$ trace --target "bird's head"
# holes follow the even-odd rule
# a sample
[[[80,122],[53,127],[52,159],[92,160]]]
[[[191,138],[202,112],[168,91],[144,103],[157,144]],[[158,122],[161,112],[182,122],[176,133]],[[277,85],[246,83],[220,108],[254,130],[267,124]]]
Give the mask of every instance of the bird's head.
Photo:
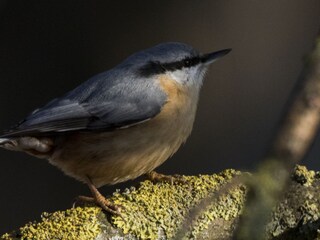
[[[136,72],[141,77],[152,77],[159,74],[169,74],[172,79],[183,85],[200,87],[202,84],[204,75],[209,65],[218,59],[229,53],[232,49],[224,49],[206,54],[202,54],[190,46],[186,44],[175,42],[170,42],[157,45],[153,47],[136,53],[127,58],[123,63],[122,66],[130,66],[134,68]]]

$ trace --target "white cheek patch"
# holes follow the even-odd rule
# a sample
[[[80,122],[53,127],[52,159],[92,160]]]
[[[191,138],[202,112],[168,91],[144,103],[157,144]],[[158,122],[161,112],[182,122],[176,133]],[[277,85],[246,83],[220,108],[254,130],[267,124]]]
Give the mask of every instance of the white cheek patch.
[[[188,74],[186,70],[184,69],[179,69],[181,70],[177,70],[170,72],[168,72],[169,75],[172,79],[181,84],[185,84],[188,78]]]
[[[180,84],[185,85],[195,85],[200,87],[202,85],[203,77],[204,79],[205,68],[193,67],[190,68],[184,68],[170,72],[167,73],[170,77],[171,78]]]

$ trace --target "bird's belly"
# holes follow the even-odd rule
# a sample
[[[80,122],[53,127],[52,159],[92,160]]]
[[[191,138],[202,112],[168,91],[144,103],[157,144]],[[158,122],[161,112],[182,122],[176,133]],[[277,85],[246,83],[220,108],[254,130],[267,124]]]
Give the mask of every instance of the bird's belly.
[[[72,176],[81,181],[88,177],[90,178],[96,187],[98,187],[108,184],[113,184],[135,178],[143,174],[148,173],[168,159],[184,143],[191,132],[195,116],[198,96],[198,90],[186,88],[165,77],[160,77],[159,80],[168,97],[167,103],[163,107],[158,115],[150,120],[128,128],[115,130],[111,132],[92,133],[76,133],[65,138],[57,147],[49,161],[60,168],[67,174]]]
[[[54,153],[49,161],[60,168],[67,174],[83,182],[85,177],[89,177],[95,186],[99,187],[108,184],[113,184],[135,178],[141,175],[149,172],[161,164],[177,151],[181,144],[186,140],[192,129],[193,119],[189,116],[182,121],[162,121],[152,120],[136,126],[111,132],[97,133],[78,133],[71,135],[57,147]]]

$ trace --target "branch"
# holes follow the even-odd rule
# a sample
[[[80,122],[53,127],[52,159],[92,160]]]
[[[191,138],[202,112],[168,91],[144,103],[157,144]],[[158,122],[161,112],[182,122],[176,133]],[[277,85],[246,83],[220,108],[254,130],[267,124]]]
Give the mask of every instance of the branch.
[[[172,185],[167,183],[160,183],[154,184],[149,181],[143,181],[138,189],[132,188],[126,190],[122,193],[117,192],[110,198],[117,203],[122,205],[127,209],[123,213],[123,218],[106,215],[100,208],[93,206],[76,207],[68,210],[42,214],[42,221],[27,224],[14,233],[3,235],[1,239],[68,239],[95,240],[112,239],[173,239],[181,227],[184,220],[190,216],[190,211],[204,199],[222,189],[234,179],[247,175],[233,170],[227,170],[217,175],[185,176],[189,183],[185,184]],[[298,166],[292,176],[285,199],[278,205],[268,226],[267,235],[279,239],[287,239],[291,236],[301,236],[301,239],[313,239],[317,234],[320,224],[320,172],[308,171],[304,167]],[[179,239],[231,239],[244,203],[246,189],[242,184],[238,183],[229,189],[214,202],[210,204],[198,214],[197,218],[192,220]]]
[[[293,165],[302,159],[308,150],[318,132],[320,120],[320,35],[316,42],[315,48],[312,54],[310,55],[305,68],[304,85],[303,87],[294,100],[292,105],[288,112],[278,133],[273,149],[273,156],[278,159],[288,161]]]
[[[251,179],[247,183],[250,189],[249,194],[244,212],[235,235],[235,239],[239,240],[246,239],[262,239],[265,237],[263,234],[265,227],[270,218],[271,212],[275,206],[283,196],[283,194],[287,188],[291,170],[297,162],[299,162],[305,155],[313,142],[319,128],[320,120],[320,35],[316,42],[315,49],[309,58],[304,71],[304,84],[300,91],[295,97],[291,106],[285,116],[274,143],[271,153],[260,165],[257,171]]]

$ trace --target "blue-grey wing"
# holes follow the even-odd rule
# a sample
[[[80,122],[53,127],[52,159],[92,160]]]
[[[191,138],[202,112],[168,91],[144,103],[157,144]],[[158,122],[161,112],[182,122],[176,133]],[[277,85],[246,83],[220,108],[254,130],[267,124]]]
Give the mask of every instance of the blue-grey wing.
[[[35,111],[19,124],[0,137],[28,136],[52,134],[75,131],[109,131],[118,128],[126,127],[143,122],[156,116],[161,110],[166,101],[166,95],[156,83],[149,79],[137,79],[123,78],[123,70],[120,74],[115,71],[110,71],[94,77],[81,85],[61,98],[56,99],[50,102],[42,108]]]

